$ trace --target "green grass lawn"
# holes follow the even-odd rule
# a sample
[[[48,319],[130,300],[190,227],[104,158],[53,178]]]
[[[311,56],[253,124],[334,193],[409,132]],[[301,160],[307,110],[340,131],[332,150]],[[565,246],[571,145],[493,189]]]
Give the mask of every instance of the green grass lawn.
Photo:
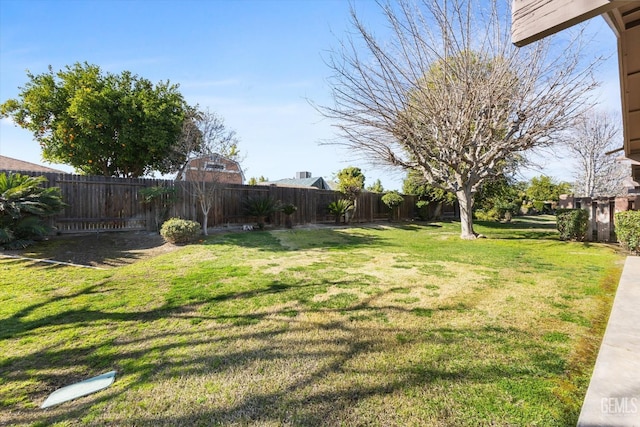
[[[459,223],[386,225],[366,227],[240,233],[212,236],[201,243],[121,267],[100,270],[0,259],[0,425],[125,425],[148,426],[275,425],[555,426],[575,425],[624,260],[611,246],[560,242],[549,224],[520,220],[510,224],[478,223],[477,230],[489,238],[472,241],[459,240]],[[111,370],[117,370],[116,382],[106,390],[44,411],[38,407],[54,389]]]

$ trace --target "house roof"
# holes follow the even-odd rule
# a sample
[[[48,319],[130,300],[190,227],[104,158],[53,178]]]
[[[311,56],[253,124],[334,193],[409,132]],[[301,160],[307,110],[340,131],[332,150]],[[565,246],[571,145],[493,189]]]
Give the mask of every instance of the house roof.
[[[331,190],[331,188],[327,182],[321,177],[311,177],[309,178],[303,178],[297,179],[293,178],[287,179],[282,179],[274,181],[261,182],[260,185],[273,185],[287,187],[314,188],[325,190]]]
[[[0,155],[0,170],[17,171],[41,172],[64,173],[63,171],[47,167],[37,164],[5,156]]]

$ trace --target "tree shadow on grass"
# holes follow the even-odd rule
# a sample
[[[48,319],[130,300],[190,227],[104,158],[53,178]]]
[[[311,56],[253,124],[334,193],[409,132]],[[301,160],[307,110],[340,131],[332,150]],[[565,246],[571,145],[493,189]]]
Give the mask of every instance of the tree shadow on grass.
[[[318,229],[300,230],[296,229],[290,230],[262,231],[243,233],[231,233],[214,237],[204,243],[211,246],[231,244],[237,246],[271,252],[279,252],[312,248],[338,248],[369,247],[381,244],[384,240],[375,236],[357,233],[359,227],[343,228],[326,227]]]
[[[357,285],[344,279],[299,282],[295,279],[275,279],[257,288],[198,294],[196,299],[178,300],[135,311],[108,311],[73,305],[74,299],[103,292],[109,298],[108,280],[85,287],[73,294],[59,295],[25,308],[0,321],[0,339],[37,341],[64,331],[71,333],[72,346],[65,343],[43,344],[30,352],[0,359],[0,378],[16,383],[33,382],[26,397],[2,397],[0,424],[76,422],[91,424],[164,425],[284,424],[295,425],[403,424],[392,415],[397,411],[414,411],[424,402],[407,396],[423,393],[433,399],[432,387],[461,385],[470,389],[485,384],[518,384],[522,379],[557,377],[563,373],[562,352],[530,340],[530,331],[504,328],[430,326],[430,317],[446,311],[468,311],[473,307],[427,307],[422,310],[378,303],[384,292],[351,303],[350,298],[318,301],[313,298],[331,286],[346,294],[343,288]],[[35,408],[54,389],[113,369],[118,372],[115,385],[104,391],[45,411]],[[257,232],[223,236],[206,241],[210,245],[232,244],[269,251],[289,250],[270,233]],[[383,244],[379,238],[362,233],[330,232],[315,243],[328,249],[348,245]],[[423,422],[456,425],[455,412],[464,410],[463,406],[446,413],[424,414]],[[459,353],[469,347],[491,350],[502,358],[470,361]],[[388,324],[385,319],[413,315],[420,327]],[[68,301],[67,308],[49,315],[37,316],[44,307]],[[556,398],[550,391],[534,396],[531,405]],[[387,355],[392,361],[387,367],[378,365],[376,359]],[[232,303],[245,308],[239,311],[226,310],[224,305]],[[575,423],[574,414],[567,410],[567,424]],[[226,403],[219,400],[226,393],[234,397]],[[149,398],[148,393],[158,393],[158,398]],[[273,298],[268,305],[259,300]],[[267,379],[274,387],[263,387]],[[511,397],[502,403],[509,408]],[[367,404],[376,408],[367,413]],[[175,388],[165,392],[162,386]]]
[[[13,251],[4,251],[3,253],[10,256],[21,256],[36,259],[48,260],[94,267],[114,267],[129,264],[145,257],[147,253],[159,253],[176,249],[171,245],[167,244],[159,234],[141,231],[135,232],[114,232],[90,233],[54,236],[21,250]],[[51,266],[56,265],[48,263],[43,265]],[[33,266],[42,264],[34,263]]]
[[[439,359],[422,358],[410,364],[400,363],[382,377],[375,369],[352,366],[360,359],[380,351],[391,352],[410,351],[410,346],[451,346],[452,350],[464,345],[470,337],[486,346],[497,346],[513,335],[527,333],[510,331],[483,338],[481,330],[467,329],[435,330],[429,337],[418,337],[409,343],[398,340],[391,349],[388,341],[373,338],[370,330],[365,338],[359,337],[362,328],[354,328],[350,322],[334,322],[324,326],[325,335],[340,334],[342,338],[328,340],[332,347],[324,350],[318,343],[299,341],[290,349],[277,348],[273,343],[286,333],[286,329],[247,333],[240,327],[224,340],[227,348],[232,349],[237,346],[242,349],[222,352],[216,349],[205,355],[167,362],[166,354],[201,346],[212,346],[217,338],[204,339],[176,333],[172,340],[170,334],[162,334],[157,342],[172,342],[135,350],[131,342],[113,343],[118,353],[107,364],[95,355],[101,348],[97,344],[69,351],[45,351],[32,354],[29,358],[49,360],[45,369],[31,368],[28,378],[22,378],[18,370],[7,375],[7,380],[34,379],[46,383],[48,390],[91,376],[98,366],[105,370],[116,368],[118,379],[129,385],[115,388],[101,395],[89,396],[48,411],[33,410],[30,414],[18,414],[8,420],[16,423],[36,420],[47,423],[84,418],[94,404],[103,403],[113,408],[123,403],[118,394],[134,390],[144,384],[170,383],[178,378],[209,377],[213,371],[223,378],[252,382],[252,377],[233,373],[258,365],[274,366],[298,363],[302,360],[314,361],[304,373],[285,378],[275,388],[263,389],[256,382],[256,391],[238,394],[232,403],[216,408],[209,406],[191,406],[167,413],[147,411],[123,418],[115,413],[109,415],[117,424],[142,425],[187,425],[248,424],[293,421],[293,425],[338,425],[351,420],[357,423],[361,416],[353,413],[353,408],[370,399],[382,399],[393,394],[428,389],[432,384],[451,383],[474,385],[495,383],[535,375],[558,375],[559,365],[553,363],[554,355],[547,356],[545,349],[528,346],[514,350],[534,355],[524,364],[508,364],[486,361],[477,366],[456,365],[456,355],[450,351],[447,356],[453,363],[443,368]],[[197,386],[197,380],[193,389],[181,390],[193,396],[191,400],[196,403],[198,397],[216,400],[215,392]],[[347,385],[351,378],[369,377],[373,380],[364,385]],[[51,369],[74,370],[74,375],[53,375],[44,373]],[[259,343],[255,348],[243,349],[238,343],[249,340]],[[346,377],[334,385],[325,379],[337,376]],[[158,354],[157,362],[148,362],[148,353]],[[174,397],[163,397],[162,406],[169,405]],[[232,394],[237,386],[224,387]],[[295,345],[307,350],[295,350]],[[135,363],[139,359],[148,363]]]
[[[483,221],[475,221],[475,223],[482,234],[486,234],[489,238],[509,240],[518,239],[547,240],[558,240],[558,235],[555,223],[551,223],[547,221],[536,222],[534,217],[526,217],[517,221],[507,222]]]
[[[277,304],[254,311],[249,308],[240,313],[209,313],[201,308],[207,305],[236,300],[250,308],[258,298],[290,291],[305,285],[274,281],[262,289],[210,296],[194,305],[171,307],[166,306],[134,312],[111,312],[81,308],[73,308],[34,320],[31,316],[46,305],[100,291],[101,284],[88,286],[73,294],[58,296],[26,308],[0,321],[0,331],[11,330],[3,339],[11,336],[37,340],[62,329],[79,328],[77,342],[72,345],[50,344],[23,355],[2,358],[0,376],[10,382],[34,381],[38,384],[27,398],[37,405],[56,388],[114,369],[118,372],[114,385],[104,391],[44,411],[3,397],[2,405],[7,411],[0,421],[8,424],[37,423],[41,425],[82,420],[85,424],[172,425],[276,424],[303,425],[365,424],[376,421],[385,424],[394,424],[396,410],[412,411],[416,401],[408,397],[413,393],[429,395],[432,387],[458,384],[463,388],[502,382],[518,383],[522,378],[559,376],[564,370],[561,354],[530,339],[530,332],[513,328],[451,327],[389,325],[374,321],[353,321],[360,314],[380,311],[392,316],[412,316],[411,308],[380,304],[381,292],[342,307],[314,306],[307,301],[291,300],[287,307]],[[479,359],[469,362],[459,352],[468,347],[484,348],[505,356],[502,360]],[[430,415],[425,421],[455,424],[455,416],[450,413]],[[385,353],[395,360],[390,366],[378,365],[375,360]],[[375,401],[380,412],[367,413],[366,407]],[[550,392],[536,397],[541,400],[554,398]],[[165,393],[160,384],[175,388]],[[513,358],[500,349],[508,347]],[[235,396],[224,402],[225,393]],[[157,393],[156,401],[148,395]]]

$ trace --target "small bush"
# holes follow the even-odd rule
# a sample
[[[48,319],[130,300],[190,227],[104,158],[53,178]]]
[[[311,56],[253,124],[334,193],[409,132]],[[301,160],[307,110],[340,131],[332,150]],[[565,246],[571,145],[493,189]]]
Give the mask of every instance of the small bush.
[[[391,191],[386,193],[382,196],[382,200],[389,209],[394,209],[404,202],[404,197],[396,191]]]
[[[382,201],[390,210],[390,220],[396,211],[399,206],[404,202],[404,198],[399,192],[395,191],[391,191],[386,193],[381,197]]]
[[[179,218],[171,218],[164,222],[161,228],[160,233],[165,240],[171,243],[177,244],[182,243],[188,243],[194,241],[200,235],[201,227],[199,223],[195,221],[181,219]]]
[[[533,201],[532,204],[533,208],[536,212],[537,213],[543,213],[545,209],[545,203],[540,201]]]
[[[589,217],[588,219],[588,211],[580,209],[559,209],[556,216],[557,220],[557,228],[560,234],[560,240],[567,240],[584,241],[587,235]]]
[[[474,212],[474,214],[475,218],[481,221],[492,221],[496,222],[500,220],[500,215],[497,209],[492,208],[492,209],[487,210],[479,209]]]
[[[297,206],[293,204],[289,203],[282,205],[281,209],[284,214],[287,215],[291,215],[297,211]]]
[[[425,221],[429,220],[429,202],[427,201],[421,200],[416,202],[416,205],[417,215],[420,220]]]
[[[289,203],[288,203],[281,206],[281,210],[282,212],[285,216],[285,227],[288,228],[292,228],[292,224],[291,215],[297,211],[297,206],[293,204]]]
[[[625,211],[615,213],[615,228],[618,241],[624,248],[632,252],[640,253],[640,211]]]

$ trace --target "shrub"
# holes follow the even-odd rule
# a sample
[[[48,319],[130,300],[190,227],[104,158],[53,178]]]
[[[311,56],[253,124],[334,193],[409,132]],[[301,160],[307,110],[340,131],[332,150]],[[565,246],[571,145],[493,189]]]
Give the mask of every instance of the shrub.
[[[382,197],[382,199],[383,203],[391,209],[394,209],[398,207],[404,200],[404,198],[396,191],[392,191],[385,193]]]
[[[290,203],[282,205],[281,209],[284,214],[287,215],[291,215],[297,211],[297,206],[296,206],[293,204]]]
[[[391,210],[390,218],[396,210],[404,201],[404,197],[396,191],[391,191],[384,194],[381,199],[386,206]]]
[[[188,243],[194,241],[199,236],[201,229],[199,222],[177,218],[171,218],[164,222],[161,228],[160,233],[165,240],[173,244]]]
[[[632,252],[640,253],[640,211],[625,211],[615,213],[615,228],[618,241],[624,248]]]
[[[588,228],[588,211],[580,209],[559,209],[556,214],[557,220],[557,228],[560,234],[560,240],[567,240],[584,241],[586,237]]]
[[[429,202],[425,200],[418,200],[416,203],[416,213],[421,221],[427,221],[432,218],[429,218]]]
[[[545,209],[545,203],[541,201],[533,201],[532,203],[533,207],[537,214],[538,213],[543,213]]]
[[[500,220],[500,214],[498,210],[494,208],[492,208],[487,210],[479,209],[474,212],[474,214],[475,218],[481,221],[494,221],[496,222]]]
[[[417,204],[416,205],[417,215],[420,220],[426,221],[431,218],[429,218],[429,211],[428,209],[429,205],[429,201],[420,200],[415,203]]]
[[[281,210],[282,212],[285,216],[285,227],[288,228],[292,228],[292,226],[291,215],[297,211],[297,206],[293,204],[289,203],[288,203],[281,206]]]

